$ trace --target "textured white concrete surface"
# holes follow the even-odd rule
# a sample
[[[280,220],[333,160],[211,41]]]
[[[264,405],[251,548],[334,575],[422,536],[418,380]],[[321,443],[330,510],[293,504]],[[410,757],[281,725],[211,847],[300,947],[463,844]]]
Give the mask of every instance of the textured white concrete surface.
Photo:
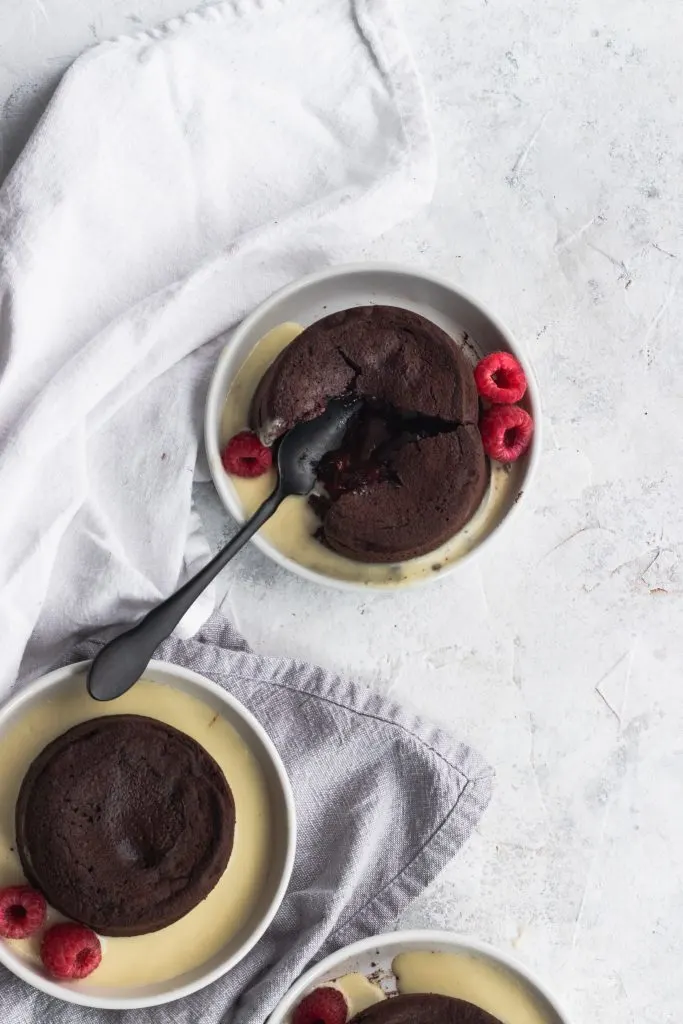
[[[430,98],[440,160],[440,181],[432,209],[366,251],[367,258],[392,258],[446,273],[492,305],[531,350],[543,391],[548,436],[539,483],[510,533],[481,563],[431,590],[362,597],[318,590],[275,568],[252,549],[226,575],[226,607],[258,650],[309,657],[410,702],[480,748],[498,770],[496,797],[477,835],[443,878],[412,907],[402,923],[455,928],[510,948],[547,977],[577,1020],[678,1022],[683,1006],[683,643],[683,483],[680,422],[683,411],[683,5],[678,0],[403,0],[404,17]],[[93,41],[156,22],[191,6],[179,0],[3,0],[0,12],[0,127],[5,170],[14,159],[64,67]],[[232,530],[206,484],[197,488],[214,542]]]

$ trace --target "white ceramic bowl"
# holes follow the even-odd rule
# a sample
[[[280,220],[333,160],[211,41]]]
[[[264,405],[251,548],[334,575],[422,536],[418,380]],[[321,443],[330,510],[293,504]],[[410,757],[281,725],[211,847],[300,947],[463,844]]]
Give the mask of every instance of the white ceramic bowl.
[[[336,979],[345,974],[358,972],[372,978],[391,979],[391,963],[398,954],[417,951],[459,953],[483,959],[510,975],[513,981],[528,992],[547,1024],[569,1024],[569,1019],[547,987],[527,968],[515,959],[489,945],[451,932],[432,930],[417,930],[388,933],[359,941],[336,952],[311,968],[295,983],[278,1005],[269,1019],[268,1024],[288,1024],[292,1012],[304,996],[319,985]],[[391,984],[381,981],[382,987],[391,990]]]
[[[308,276],[284,288],[265,301],[238,326],[219,358],[209,389],[205,413],[205,443],[210,471],[218,493],[229,513],[238,521],[243,521],[242,508],[232,481],[222,467],[220,455],[220,436],[222,412],[227,394],[241,366],[259,340],[272,328],[286,321],[294,321],[306,326],[333,312],[355,306],[371,304],[397,305],[420,313],[451,334],[464,328],[480,357],[494,351],[507,350],[513,353],[525,369],[529,387],[523,403],[534,419],[535,429],[530,449],[515,465],[514,481],[501,515],[483,540],[469,552],[421,578],[414,578],[396,585],[403,587],[440,578],[455,570],[483,550],[508,522],[528,492],[539,462],[541,447],[541,407],[536,379],[529,362],[520,345],[497,317],[472,297],[451,282],[440,277],[393,264],[369,263],[333,267]],[[274,561],[310,581],[349,590],[367,590],[368,583],[339,579],[311,569],[286,556],[262,535],[257,534],[252,541]]]
[[[72,1003],[107,1009],[131,1009],[163,1004],[190,994],[213,982],[240,962],[259,940],[274,917],[284,897],[293,866],[296,841],[296,823],[294,799],[285,768],[275,747],[261,726],[248,710],[222,688],[198,674],[161,661],[151,661],[144,678],[177,689],[201,701],[233,726],[255,757],[266,779],[274,819],[270,874],[259,903],[246,925],[218,954],[200,967],[179,977],[151,985],[131,987],[97,987],[95,973],[87,986],[55,982],[0,938],[0,962],[25,981],[47,994]],[[53,672],[22,690],[0,708],[0,751],[4,736],[20,722],[23,715],[35,704],[48,701],[73,683],[74,676],[83,675],[88,663],[83,662]],[[97,704],[93,701],[93,717],[97,716]]]

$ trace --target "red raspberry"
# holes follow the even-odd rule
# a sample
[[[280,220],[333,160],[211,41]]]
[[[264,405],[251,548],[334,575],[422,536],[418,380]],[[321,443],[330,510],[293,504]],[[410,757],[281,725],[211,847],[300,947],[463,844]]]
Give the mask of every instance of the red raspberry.
[[[479,394],[490,402],[498,404],[514,404],[522,398],[526,390],[527,383],[524,371],[513,355],[505,351],[490,354],[481,360],[477,365],[474,372],[475,381]]]
[[[96,934],[85,926],[75,923],[62,923],[52,926],[44,935],[41,946],[41,959],[48,972],[55,978],[72,980],[85,978],[99,966],[102,956],[100,942]]]
[[[253,478],[260,476],[266,472],[272,465],[272,451],[262,443],[252,431],[242,431],[231,438],[221,453],[222,464],[227,472],[240,477]]]
[[[0,889],[0,936],[9,939],[24,939],[30,937],[43,926],[46,914],[46,900],[40,892],[26,885],[21,885]]]
[[[292,1024],[346,1024],[348,1009],[345,997],[339,990],[328,986],[322,986],[307,995],[295,1009],[292,1020]]]
[[[532,437],[534,426],[533,421],[528,412],[519,406],[509,405],[495,405],[482,414],[479,424],[479,428],[485,453],[493,459],[502,462],[512,462],[519,458],[528,448]]]

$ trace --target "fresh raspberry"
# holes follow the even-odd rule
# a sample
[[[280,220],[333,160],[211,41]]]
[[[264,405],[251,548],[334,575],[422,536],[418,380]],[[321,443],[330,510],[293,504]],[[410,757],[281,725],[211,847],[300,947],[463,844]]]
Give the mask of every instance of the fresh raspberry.
[[[339,990],[328,986],[323,986],[317,988],[306,996],[296,1008],[293,1015],[292,1024],[346,1024],[348,1009],[345,997]]]
[[[514,404],[522,398],[526,390],[527,383],[524,371],[513,355],[505,351],[492,353],[481,360],[477,365],[474,372],[475,381],[478,392],[484,399],[497,404]]]
[[[0,936],[9,939],[24,939],[29,937],[41,928],[44,923],[46,914],[46,900],[40,892],[26,885],[20,885],[0,889]]]
[[[479,428],[485,453],[493,459],[507,463],[515,461],[528,449],[532,437],[534,426],[532,418],[526,410],[516,405],[494,405],[483,414],[479,422]]]
[[[75,923],[59,923],[48,929],[43,938],[41,946],[41,959],[48,972],[55,978],[72,980],[85,978],[99,966],[102,956],[100,942],[96,934],[85,926]]]
[[[241,477],[254,478],[263,475],[272,465],[272,451],[262,443],[252,431],[242,431],[231,438],[223,450],[221,456],[223,466],[228,473]]]

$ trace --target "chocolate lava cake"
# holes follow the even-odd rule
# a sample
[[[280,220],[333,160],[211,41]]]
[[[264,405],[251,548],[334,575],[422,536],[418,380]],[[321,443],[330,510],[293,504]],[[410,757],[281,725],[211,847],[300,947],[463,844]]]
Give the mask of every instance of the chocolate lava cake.
[[[331,549],[356,561],[381,563],[401,561],[429,553],[454,535],[466,524],[480,505],[488,484],[489,470],[478,429],[478,399],[472,368],[455,342],[442,329],[416,313],[392,306],[363,306],[332,314],[309,326],[277,357],[260,382],[251,406],[251,425],[269,445],[296,423],[319,415],[331,398],[353,393],[366,399],[360,414],[353,421],[338,452],[332,453],[322,462],[318,477],[325,490],[310,499],[321,521],[318,538]]]
[[[16,807],[17,846],[25,874],[56,910],[106,936],[130,936],[156,931],[181,918],[208,895],[223,874],[232,850],[235,820],[234,797],[219,766],[205,750],[189,736],[157,720],[137,715],[104,716],[75,726],[49,744],[32,763],[22,783]]]
[[[500,1024],[497,1018],[473,1004],[461,999],[436,994],[407,994],[393,997],[372,1006],[353,1017],[350,1024]]]

